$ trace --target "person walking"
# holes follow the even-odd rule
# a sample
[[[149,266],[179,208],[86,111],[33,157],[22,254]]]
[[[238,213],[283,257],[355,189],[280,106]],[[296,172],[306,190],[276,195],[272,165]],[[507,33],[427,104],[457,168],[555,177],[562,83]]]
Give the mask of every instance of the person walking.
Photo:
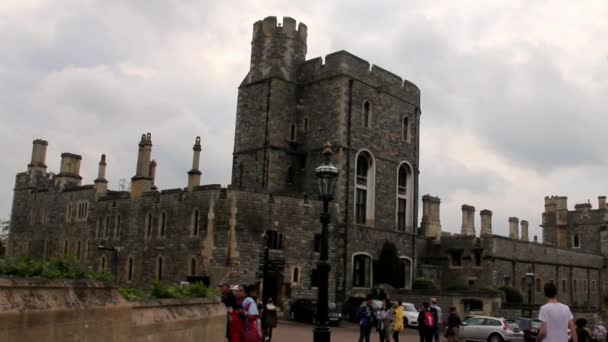
[[[275,306],[274,306],[272,298],[268,298],[268,304],[266,305],[264,318],[265,322],[264,327],[265,325],[265,334],[266,338],[265,342],[270,342],[272,339],[272,330],[276,327],[277,323],[277,311]]]
[[[462,325],[462,322],[457,312],[455,307],[449,307],[449,313],[447,319],[447,328],[445,334],[446,339],[447,338],[448,342],[455,342],[460,340],[460,329]]]
[[[587,320],[583,318],[578,318],[575,323],[577,328],[576,327],[576,332],[578,339],[579,342],[592,342],[591,334],[590,333],[586,327],[587,321]]]
[[[420,342],[433,342],[434,335],[437,327],[436,328],[438,318],[437,315],[437,311],[433,308],[431,308],[429,302],[423,302],[422,306],[423,310],[420,311],[418,318],[418,326],[419,332]]]
[[[259,312],[255,300],[250,297],[246,287],[242,285],[238,285],[235,291],[237,302],[240,306],[239,308],[231,312],[230,335],[230,342],[261,342],[262,337],[258,322]]]
[[[440,342],[440,338],[443,332],[444,321],[443,317],[443,313],[441,308],[438,304],[436,298],[431,298],[430,301],[430,307],[435,309],[437,313],[437,317],[436,328],[434,334],[434,341],[436,342]]]
[[[377,329],[379,337],[379,342],[390,342],[390,329],[392,321],[391,316],[392,318],[391,309],[392,311],[392,306],[389,300],[386,297],[382,302],[382,307],[378,313],[378,320]]]
[[[230,330],[231,312],[236,309],[238,309],[239,305],[237,305],[237,300],[233,292],[228,283],[222,283],[218,284],[221,295],[221,299],[222,303],[226,306],[227,310],[226,329],[226,339],[230,340]]]
[[[404,309],[400,300],[394,304],[392,312],[394,317],[392,327],[392,336],[394,342],[399,342],[399,336],[400,332],[404,330]]]
[[[557,298],[557,287],[551,282],[545,284],[544,289],[544,293],[547,298],[547,303],[541,306],[538,317],[541,322],[542,320],[541,328],[536,340],[538,342],[557,342],[568,341],[568,328],[570,328],[572,340],[572,342],[578,342],[578,337],[576,333],[576,327],[573,320],[573,316],[568,306],[559,302]]]
[[[372,328],[376,325],[376,316],[374,310],[372,306],[373,299],[373,295],[368,294],[365,301],[361,305],[358,310],[357,315],[359,321],[360,329],[359,342],[370,342],[370,336]]]

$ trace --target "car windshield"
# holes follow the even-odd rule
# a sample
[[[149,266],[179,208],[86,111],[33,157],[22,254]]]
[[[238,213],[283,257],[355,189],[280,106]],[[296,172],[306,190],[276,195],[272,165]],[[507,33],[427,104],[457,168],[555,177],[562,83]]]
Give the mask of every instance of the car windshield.
[[[418,311],[414,305],[410,303],[404,303],[403,306],[405,311],[414,312],[418,312]]]

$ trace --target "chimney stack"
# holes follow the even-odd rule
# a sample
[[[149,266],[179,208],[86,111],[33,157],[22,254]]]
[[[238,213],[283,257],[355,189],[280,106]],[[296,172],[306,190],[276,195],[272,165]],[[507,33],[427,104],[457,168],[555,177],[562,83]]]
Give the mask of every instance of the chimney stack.
[[[134,198],[140,197],[143,192],[150,191],[152,186],[152,179],[150,173],[150,163],[152,143],[151,134],[147,133],[148,134],[142,134],[139,146],[136,171],[136,175],[132,177],[131,188],[131,197]]]
[[[101,159],[99,163],[98,174],[97,178],[94,180],[94,184],[96,195],[97,197],[102,196],[106,194],[107,192],[107,184],[108,182],[105,177],[106,177],[106,155],[102,153],[101,158]]]
[[[188,173],[188,191],[192,191],[194,187],[199,186],[201,179],[201,172],[199,169],[200,156],[201,148],[201,141],[200,136],[197,136],[193,148],[193,154],[192,169]]]
[[[599,196],[598,199],[598,209],[602,210],[606,209],[606,196]]]
[[[431,196],[427,194],[422,197],[423,205],[423,215],[421,221],[422,234],[428,238],[434,238],[438,241],[441,237],[441,233],[442,229],[440,221],[440,198]]]
[[[82,157],[78,155],[71,153],[62,153],[61,158],[60,173],[55,176],[55,184],[62,188],[66,186],[80,186],[82,178],[79,174]]]
[[[474,221],[475,207],[465,204],[461,206],[462,212],[462,221],[461,234],[468,236],[475,236],[476,234],[475,230]]]
[[[28,164],[28,173],[30,174],[34,173],[39,174],[44,174],[47,168],[46,161],[46,157],[48,142],[44,140],[40,139],[33,140],[33,147],[30,164]]]
[[[155,176],[157,164],[155,160],[151,160],[149,168],[150,172],[151,184],[151,189],[152,191],[156,191],[158,189],[155,185]]]
[[[516,217],[509,217],[509,237],[513,239],[518,239],[519,235],[518,233],[518,229],[519,219]]]
[[[481,220],[481,230],[480,235],[483,236],[489,236],[493,235],[492,228],[492,211],[488,210],[489,209],[485,209],[480,212]]]
[[[524,220],[523,220],[520,222],[521,226],[521,240],[524,241],[529,241],[529,237],[528,226],[529,225],[528,221]]]

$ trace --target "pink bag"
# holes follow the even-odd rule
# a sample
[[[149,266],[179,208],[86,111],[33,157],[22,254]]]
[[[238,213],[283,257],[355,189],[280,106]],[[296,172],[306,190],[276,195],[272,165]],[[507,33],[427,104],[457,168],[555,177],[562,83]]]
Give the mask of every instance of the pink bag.
[[[249,321],[242,336],[242,341],[240,342],[261,342],[263,341],[263,337],[260,330],[257,326],[257,320],[252,320],[250,321]]]

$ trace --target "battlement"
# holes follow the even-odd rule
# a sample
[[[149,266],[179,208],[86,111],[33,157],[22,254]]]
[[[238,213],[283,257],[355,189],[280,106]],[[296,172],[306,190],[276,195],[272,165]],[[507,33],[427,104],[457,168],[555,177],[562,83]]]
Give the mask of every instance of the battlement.
[[[255,22],[253,28],[253,35],[252,40],[254,41],[265,38],[272,37],[291,39],[295,40],[303,44],[306,44],[307,36],[307,26],[300,22],[296,30],[296,20],[290,17],[283,17],[283,23],[277,23],[277,18],[274,16],[270,16],[262,20]]]
[[[312,59],[301,65],[298,80],[302,83],[310,83],[329,78],[341,75],[347,76],[364,83],[391,94],[415,105],[419,105],[420,101],[420,91],[418,87],[412,83],[391,72],[384,69],[346,51],[342,50],[326,55],[324,62],[321,57]]]
[[[545,199],[545,212],[552,212],[558,210],[562,211],[563,210],[567,210],[567,197],[565,196],[546,196]]]

